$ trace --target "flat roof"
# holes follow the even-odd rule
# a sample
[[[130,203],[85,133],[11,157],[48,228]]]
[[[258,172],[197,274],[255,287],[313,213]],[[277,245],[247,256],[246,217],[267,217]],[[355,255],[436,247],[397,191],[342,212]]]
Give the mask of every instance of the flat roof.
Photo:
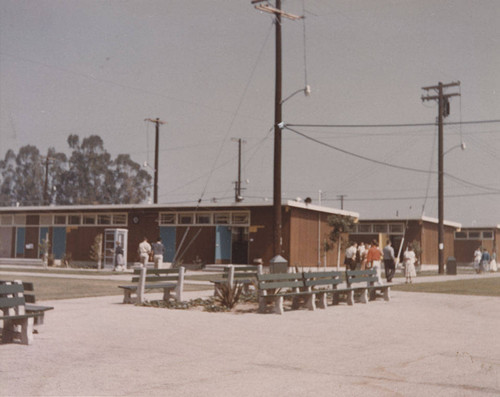
[[[422,216],[418,218],[388,218],[368,219],[364,219],[360,218],[359,221],[362,222],[396,222],[417,221],[421,221],[438,224],[439,220],[436,218],[426,216]],[[461,223],[450,221],[444,220],[443,223],[447,226],[454,227],[459,229],[462,228]]]
[[[213,203],[196,205],[196,204],[111,204],[85,205],[68,205],[30,206],[8,207],[0,207],[0,213],[38,212],[65,211],[100,211],[111,210],[156,209],[160,210],[164,209],[199,208],[203,209],[210,208],[232,208],[236,209],[240,208],[259,207],[272,207],[273,204],[269,202],[258,202],[250,203],[239,202],[241,203]],[[307,209],[313,211],[354,217],[359,219],[359,213],[328,207],[310,204],[303,202],[288,200],[281,203],[284,206]]]

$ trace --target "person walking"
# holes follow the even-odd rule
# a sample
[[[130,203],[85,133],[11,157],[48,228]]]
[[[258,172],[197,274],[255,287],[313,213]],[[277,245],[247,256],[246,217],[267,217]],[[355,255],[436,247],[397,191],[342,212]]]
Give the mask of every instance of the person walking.
[[[115,266],[114,270],[117,271],[123,271],[124,269],[124,251],[122,246],[121,246],[119,241],[116,242],[115,253]]]
[[[140,258],[140,262],[142,267],[147,267],[149,256],[151,252],[151,246],[148,242],[148,238],[144,237],[143,241],[139,244],[138,251]]]
[[[474,252],[473,258],[473,262],[474,268],[476,271],[476,273],[480,273],[480,264],[482,256],[482,254],[481,247],[478,247]]]
[[[366,264],[367,268],[372,268],[376,270],[376,274],[378,281],[377,281],[379,285],[383,284],[381,273],[381,263],[382,253],[378,246],[378,242],[374,239],[368,252],[366,259]]]
[[[484,247],[483,252],[481,258],[480,269],[480,273],[489,271],[489,265],[491,258],[491,257],[486,247],[485,249]]]
[[[392,279],[395,273],[395,261],[394,250],[391,242],[388,238],[386,245],[383,249],[383,258],[384,262],[385,274],[387,282],[392,282]]]
[[[415,268],[416,256],[414,251],[412,245],[410,245],[405,252],[403,256],[403,260],[405,268],[405,271],[406,283],[412,283],[412,278],[416,277],[416,270]]]
[[[356,266],[355,260],[357,249],[357,244],[353,242],[349,242],[349,246],[346,250],[344,263],[346,270],[355,270]]]
[[[161,237],[158,237],[156,242],[152,244],[153,258],[154,262],[154,266],[155,270],[160,268],[160,264],[163,264],[163,257],[165,250],[163,243],[162,245]]]
[[[496,258],[497,260],[497,256],[496,251],[494,248],[491,255],[490,270],[492,272],[497,272],[498,268]]]

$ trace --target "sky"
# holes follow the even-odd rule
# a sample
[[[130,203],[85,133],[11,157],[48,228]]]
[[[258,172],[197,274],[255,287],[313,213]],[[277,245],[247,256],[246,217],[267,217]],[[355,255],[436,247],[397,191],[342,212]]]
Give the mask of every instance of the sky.
[[[159,118],[167,123],[160,127],[159,203],[170,205],[234,201],[234,183],[237,178],[238,153],[236,139],[244,139],[242,155],[243,195],[246,203],[272,202],[273,186],[274,63],[274,17],[255,9],[249,0],[97,0],[0,0],[0,155],[32,143],[44,154],[49,147],[68,153],[67,136],[100,135],[112,156],[127,152],[136,162],[154,164],[155,126],[144,119]],[[283,0],[282,9],[305,19],[282,21],[283,59],[283,98],[296,93],[283,103],[283,135],[282,190],[284,199],[313,199],[313,203],[338,208],[354,211],[363,219],[437,217],[437,101],[422,101],[423,87],[460,82],[444,92],[461,94],[450,99],[451,111],[444,128],[445,219],[467,226],[492,226],[500,224],[500,122],[500,110],[500,2],[496,0]],[[307,98],[300,90],[309,84],[312,93]]]

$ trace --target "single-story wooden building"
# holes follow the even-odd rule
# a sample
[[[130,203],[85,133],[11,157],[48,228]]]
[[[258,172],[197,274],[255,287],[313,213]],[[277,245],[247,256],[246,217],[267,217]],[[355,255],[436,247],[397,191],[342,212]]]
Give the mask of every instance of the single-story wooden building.
[[[104,264],[107,268],[113,266],[114,257],[113,253],[116,241],[120,242],[127,252],[126,260],[129,265],[138,261],[137,247],[145,236],[152,242],[160,235],[166,248],[164,262],[201,263],[252,263],[260,258],[267,265],[274,255],[272,245],[273,206],[268,203],[256,204],[237,203],[231,204],[216,203],[202,206],[124,205],[45,206],[35,207],[0,207],[0,258],[40,258],[43,254],[44,243],[55,259],[69,258],[73,262],[91,262],[90,252],[97,235],[103,235]],[[316,266],[325,259],[329,267],[337,264],[336,247],[323,255],[322,247],[329,234],[328,218],[332,213],[358,218],[357,213],[294,201],[285,201],[282,207],[282,220],[283,256],[291,266]]]
[[[498,254],[500,247],[500,225],[489,227],[467,227],[455,232],[455,256],[458,264],[469,264],[473,262],[473,255],[475,250],[479,247],[486,248],[490,254],[494,251]]]
[[[438,219],[422,216],[421,218],[415,219],[360,219],[355,228],[354,232],[350,234],[351,241],[359,242],[363,242],[367,243],[376,240],[381,248],[385,245],[387,240],[390,240],[397,256],[402,240],[403,244],[401,251],[402,254],[410,242],[417,241],[422,249],[421,260],[422,264],[438,264]],[[455,232],[461,228],[461,224],[444,220],[444,254],[445,262],[448,257],[455,255]]]

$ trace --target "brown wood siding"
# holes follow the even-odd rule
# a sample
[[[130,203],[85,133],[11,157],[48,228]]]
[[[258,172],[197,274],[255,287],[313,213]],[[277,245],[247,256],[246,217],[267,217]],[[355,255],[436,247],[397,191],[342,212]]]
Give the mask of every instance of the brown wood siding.
[[[264,265],[269,265],[270,260],[274,257],[273,252],[273,214],[272,207],[254,207],[251,212],[251,225],[249,229],[249,237],[250,241],[249,246],[249,260],[252,264],[257,259],[262,259]]]
[[[105,227],[66,227],[66,254],[71,257],[73,261],[93,261],[90,257],[90,251],[97,235],[102,233],[103,237],[103,245],[104,243],[104,233]]]
[[[5,258],[11,258],[13,255],[13,235],[14,237],[13,227],[0,227],[0,257]]]

